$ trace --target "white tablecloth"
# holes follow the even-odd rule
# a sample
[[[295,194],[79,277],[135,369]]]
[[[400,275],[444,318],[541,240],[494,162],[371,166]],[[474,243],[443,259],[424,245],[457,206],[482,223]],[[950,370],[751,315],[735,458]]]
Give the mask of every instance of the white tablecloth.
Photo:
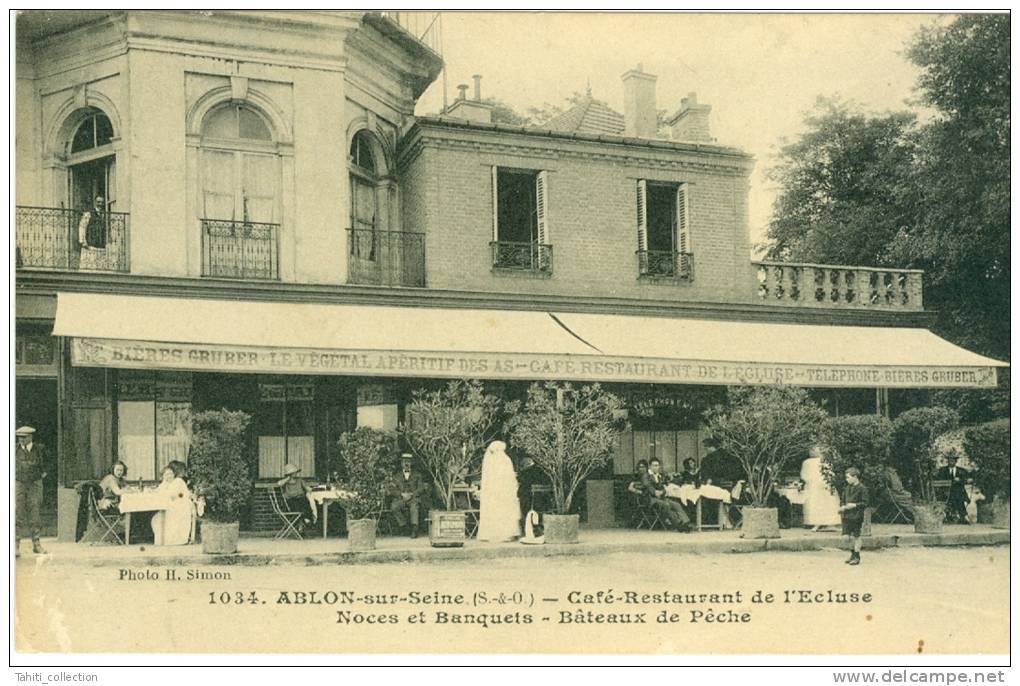
[[[690,484],[679,485],[675,484],[667,484],[665,487],[666,496],[677,499],[684,503],[696,503],[700,498],[704,498],[729,503],[731,502],[731,496],[729,491],[710,484],[703,484],[699,489]]]
[[[354,492],[338,489],[328,489],[326,490],[312,490],[309,494],[309,498],[315,501],[319,505],[326,501],[346,500],[354,496]]]
[[[169,500],[167,494],[154,491],[143,491],[141,492],[128,492],[121,495],[119,506],[119,510],[124,513],[131,512],[156,511],[165,510],[169,507]]]

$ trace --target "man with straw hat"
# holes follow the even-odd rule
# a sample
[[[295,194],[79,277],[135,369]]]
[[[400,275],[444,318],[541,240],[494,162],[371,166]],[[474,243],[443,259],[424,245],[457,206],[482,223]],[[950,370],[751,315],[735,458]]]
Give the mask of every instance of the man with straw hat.
[[[281,490],[284,499],[289,508],[294,508],[301,513],[300,527],[302,528],[317,521],[317,513],[309,496],[311,488],[299,474],[302,470],[300,466],[292,463],[285,463],[283,470],[284,476],[276,484]]]
[[[44,447],[34,441],[35,428],[28,426],[21,426],[15,432],[17,443],[15,454],[15,506],[16,518],[15,557],[20,556],[20,539],[28,528],[32,540],[34,554],[46,554],[40,542],[40,512],[43,492],[42,481],[46,474],[44,464]]]

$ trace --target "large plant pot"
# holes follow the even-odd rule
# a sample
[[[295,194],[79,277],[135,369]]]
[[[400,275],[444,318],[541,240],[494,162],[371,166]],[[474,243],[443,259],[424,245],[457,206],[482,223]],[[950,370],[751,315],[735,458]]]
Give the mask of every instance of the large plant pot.
[[[935,534],[942,532],[945,513],[942,508],[928,504],[919,504],[914,507],[914,527],[916,533]]]
[[[237,552],[239,533],[239,522],[222,523],[203,519],[201,529],[201,536],[203,552],[209,554],[232,554]]]
[[[429,515],[429,530],[430,544],[434,547],[463,547],[466,537],[466,514],[462,511],[448,511],[430,510]]]
[[[992,528],[1005,529],[1010,529],[1010,503],[1008,499],[1001,497],[997,497],[993,502],[991,507],[992,511]]]
[[[544,537],[545,544],[564,544],[577,543],[580,517],[578,514],[545,514],[543,515]]]
[[[977,504],[977,523],[982,524],[992,524],[994,520],[994,510],[992,502],[979,501]]]
[[[362,552],[374,550],[376,547],[376,541],[377,521],[374,519],[347,519],[348,541],[352,552]]]
[[[776,508],[765,508],[743,507],[742,512],[741,537],[748,539],[763,539],[780,538],[778,511]]]

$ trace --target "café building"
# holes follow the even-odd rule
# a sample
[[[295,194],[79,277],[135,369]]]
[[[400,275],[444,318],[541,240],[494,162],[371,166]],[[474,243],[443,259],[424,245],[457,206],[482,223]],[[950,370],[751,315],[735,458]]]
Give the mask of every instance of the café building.
[[[168,461],[188,459],[191,414],[206,409],[241,409],[252,416],[248,449],[260,486],[244,527],[256,533],[274,524],[262,486],[281,477],[286,462],[322,479],[340,434],[361,425],[395,430],[415,389],[476,377],[507,398],[519,397],[531,381],[603,382],[626,399],[632,422],[605,477],[632,473],[637,459],[659,457],[671,472],[687,457],[704,457],[700,416],[730,386],[781,383],[809,387],[836,413],[897,412],[931,388],[993,388],[1001,365],[931,334],[923,304],[923,274],[917,270],[753,261],[746,208],[752,157],[711,137],[710,107],[688,93],[661,129],[656,125],[656,77],[639,66],[621,76],[622,114],[590,94],[564,114],[536,128],[495,123],[476,77],[439,116],[420,116],[415,103],[444,67],[437,42],[405,13],[79,11],[54,16],[29,12],[18,18],[16,116],[16,412],[19,423],[32,423],[53,450],[52,480],[46,484],[51,517],[67,523],[76,513],[75,483],[101,477],[114,459],[127,463],[129,480],[154,481]]]

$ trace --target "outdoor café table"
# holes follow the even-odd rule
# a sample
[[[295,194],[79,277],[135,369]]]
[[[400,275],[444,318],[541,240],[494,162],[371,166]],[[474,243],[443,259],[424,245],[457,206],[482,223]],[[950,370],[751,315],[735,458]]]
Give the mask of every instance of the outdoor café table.
[[[666,484],[665,489],[666,496],[678,500],[682,503],[694,503],[696,512],[696,527],[698,531],[712,527],[725,528],[726,517],[725,512],[725,505],[731,502],[731,494],[726,490],[710,484],[704,484],[700,487],[696,487],[691,484],[678,485],[674,484]],[[702,499],[718,501],[718,525],[703,525],[702,520]]]
[[[329,506],[336,502],[348,499],[354,495],[352,492],[334,488],[330,489],[314,489],[309,492],[309,499],[313,501],[317,505],[321,505],[323,514],[322,518],[323,522],[322,529],[324,540],[327,536]]]
[[[131,512],[151,512],[166,511],[168,504],[168,500],[166,494],[155,491],[125,492],[120,496],[119,511],[125,515],[125,546],[130,544]],[[161,524],[165,529],[165,517]]]

